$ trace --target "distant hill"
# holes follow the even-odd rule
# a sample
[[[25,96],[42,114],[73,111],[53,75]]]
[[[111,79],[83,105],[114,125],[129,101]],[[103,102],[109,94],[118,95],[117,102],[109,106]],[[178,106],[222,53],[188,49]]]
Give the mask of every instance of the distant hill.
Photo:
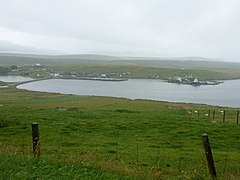
[[[0,63],[3,64],[24,64],[41,63],[45,64],[60,63],[67,63],[65,64],[72,63],[89,63],[91,64],[96,62],[94,61],[104,61],[119,60],[119,58],[111,56],[101,55],[90,54],[86,54],[62,55],[45,55],[31,54],[27,54],[7,53],[0,53]]]
[[[211,68],[234,69],[240,69],[240,63],[234,62],[226,62],[215,59],[211,59],[200,57],[175,57],[171,58],[149,57],[137,57],[117,56],[113,56],[93,54],[84,54],[62,55],[48,55],[28,54],[6,53],[0,53],[0,64],[31,64],[35,63],[50,64],[60,63],[63,64],[97,64],[108,65],[135,66],[158,67],[165,68],[163,67],[178,68]]]
[[[138,61],[140,60],[133,60],[129,62],[134,63],[141,66],[154,67],[159,67],[176,68],[202,68],[207,69],[211,68],[224,69],[240,69],[240,63],[234,62],[213,61],[187,60],[176,60],[171,59],[167,60],[145,60]]]
[[[17,53],[34,54],[50,54],[54,53],[55,54],[59,54],[60,52],[55,50],[51,50],[42,48],[38,48],[31,46],[22,45],[14,43],[7,41],[0,40],[0,52],[13,53]]]
[[[86,60],[120,60],[120,58],[112,56],[105,55],[89,54],[80,54],[62,55],[44,55],[32,54],[28,54],[10,53],[0,53],[0,57],[22,57],[31,58],[48,59],[69,59]]]
[[[111,56],[105,55],[89,54],[74,54],[72,55],[65,55],[51,56],[54,58],[67,59],[71,59],[86,60],[120,60],[120,58],[118,57]]]
[[[43,59],[41,58],[48,59],[67,59],[86,60],[181,60],[188,61],[186,60],[205,61],[215,61],[219,59],[212,59],[200,57],[173,57],[169,58],[157,57],[141,57],[123,56],[114,56],[95,54],[79,54],[61,55],[48,55],[30,54],[12,53],[0,53],[0,57],[19,57],[34,58],[38,58]]]
[[[201,57],[139,57],[123,56],[118,57],[122,60],[188,60],[203,61],[222,61],[218,59],[212,59]]]

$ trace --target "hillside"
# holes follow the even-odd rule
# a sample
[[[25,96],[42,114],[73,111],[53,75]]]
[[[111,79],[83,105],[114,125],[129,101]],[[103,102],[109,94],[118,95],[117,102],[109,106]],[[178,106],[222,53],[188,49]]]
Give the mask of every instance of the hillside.
[[[165,60],[157,60],[156,58],[153,60],[145,58],[149,60],[127,60],[127,58],[131,59],[132,57],[117,57],[101,55],[82,54],[80,55],[68,55],[50,56],[26,54],[0,54],[0,75],[16,75],[29,76],[33,78],[47,77],[51,74],[58,74],[65,78],[80,77],[84,77],[88,76],[95,77],[100,77],[104,73],[107,77],[120,78],[118,77],[129,78],[168,79],[181,76],[182,78],[190,76],[196,77],[201,80],[219,80],[240,79],[240,63],[215,61],[198,57],[169,59]],[[35,64],[40,64],[40,67],[36,67]],[[125,60],[121,60],[121,58],[125,58]],[[185,60],[187,59],[195,59],[193,60]],[[200,59],[197,62],[196,59]]]
[[[239,165],[240,159],[239,152],[240,146],[239,141],[240,137],[239,126],[236,122],[236,113],[238,109],[222,108],[213,106],[190,104],[161,102],[141,100],[132,100],[119,98],[93,97],[34,92],[15,89],[0,89],[0,162],[0,174],[3,179],[24,179],[28,178],[47,179],[55,178],[88,179],[210,179],[201,138],[202,133],[208,133],[215,162],[218,179],[238,179],[240,175],[240,169]],[[39,158],[34,158],[32,151],[32,142],[31,125],[34,121],[39,124],[40,140],[40,150],[41,154]],[[222,110],[226,110],[226,118],[223,123]]]
[[[25,63],[31,64],[35,63],[52,64],[52,63],[57,64],[59,63],[64,64],[104,64],[108,64],[119,65],[117,64],[125,65],[132,64],[132,65],[148,67],[154,67],[179,68],[215,68],[236,69],[240,69],[240,63],[233,62],[229,62],[217,61],[216,60],[199,57],[193,57],[173,58],[139,57],[118,57],[103,55],[92,54],[66,55],[46,55],[24,54],[4,53],[0,53],[0,63],[3,64],[27,64]]]

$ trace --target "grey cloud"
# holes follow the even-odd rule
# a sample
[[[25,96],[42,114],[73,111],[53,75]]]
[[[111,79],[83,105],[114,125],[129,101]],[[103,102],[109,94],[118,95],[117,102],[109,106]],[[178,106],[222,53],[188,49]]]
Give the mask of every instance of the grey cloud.
[[[4,28],[16,32],[25,34],[32,46],[39,48],[47,48],[70,53],[102,53],[116,55],[159,56],[201,56],[219,58],[236,61],[240,59],[240,53],[237,48],[240,43],[240,26],[238,22],[240,15],[240,1],[236,0],[203,0],[199,1],[189,0],[178,1],[174,0],[73,0],[66,1],[60,0],[43,0],[39,1],[31,0],[2,0],[0,3],[0,28]],[[26,45],[24,41],[20,41],[9,38],[14,43]],[[8,41],[8,37],[0,37],[0,40]]]

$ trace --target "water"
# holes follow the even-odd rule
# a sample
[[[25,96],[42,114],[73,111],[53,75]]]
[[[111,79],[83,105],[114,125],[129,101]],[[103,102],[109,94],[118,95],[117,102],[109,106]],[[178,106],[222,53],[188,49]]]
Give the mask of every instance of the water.
[[[32,80],[32,78],[20,76],[0,76],[0,81],[5,82],[19,82]]]
[[[142,79],[136,80],[132,79],[127,81],[118,82],[104,81],[80,80],[71,80],[54,79],[50,80],[46,80],[19,85],[18,88],[36,91],[53,92],[67,94],[102,96],[119,97],[134,99],[144,99],[164,101],[177,102],[197,103],[230,107],[240,107],[240,97],[239,93],[240,85],[240,80],[233,80],[225,81],[223,84],[211,86],[212,85],[205,85],[196,87],[189,85],[181,85],[170,83],[165,82],[160,80],[146,80]]]

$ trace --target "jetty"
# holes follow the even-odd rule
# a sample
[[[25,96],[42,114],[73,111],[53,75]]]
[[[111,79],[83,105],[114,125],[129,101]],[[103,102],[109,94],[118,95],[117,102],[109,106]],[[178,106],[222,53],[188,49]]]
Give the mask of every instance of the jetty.
[[[16,82],[12,83],[7,86],[10,88],[15,88],[20,85],[23,84],[34,82],[40,81],[44,80],[53,79],[52,77],[46,77],[44,78],[34,79],[26,81]]]
[[[7,86],[10,88],[16,88],[18,86],[23,84],[35,82],[44,80],[53,79],[62,79],[77,80],[87,80],[102,81],[108,81],[117,82],[122,81],[126,81],[129,79],[121,78],[94,78],[86,77],[70,78],[56,78],[51,76],[49,77],[34,79],[26,81],[12,83]]]
[[[126,81],[129,79],[121,78],[107,78],[93,77],[81,77],[79,78],[70,78],[72,79],[87,80],[103,81],[116,81],[114,82],[122,81]]]

